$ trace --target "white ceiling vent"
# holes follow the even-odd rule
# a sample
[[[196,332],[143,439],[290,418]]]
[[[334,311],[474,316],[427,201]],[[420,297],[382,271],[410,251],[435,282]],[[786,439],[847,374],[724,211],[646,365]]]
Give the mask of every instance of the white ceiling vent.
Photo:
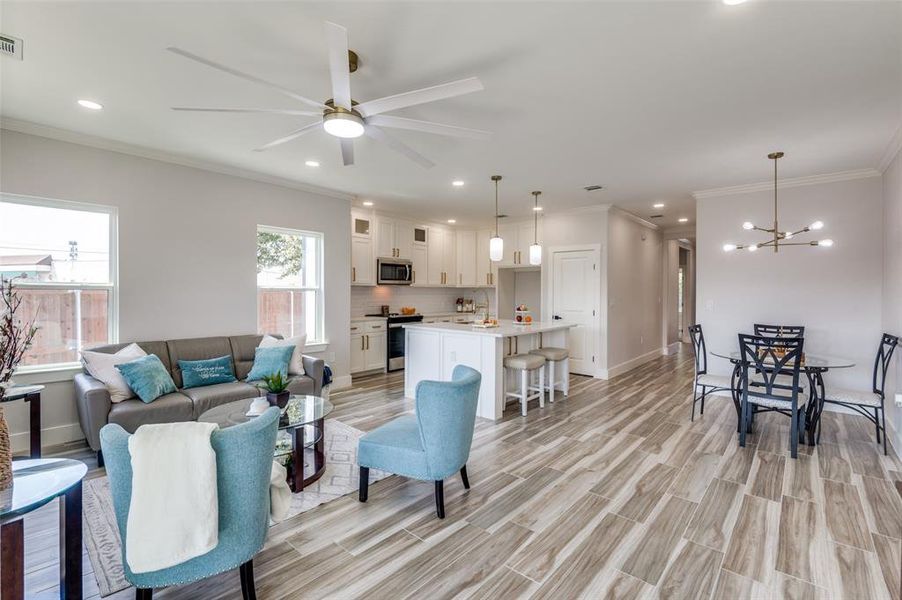
[[[0,35],[0,54],[14,58],[19,60],[23,59],[22,49],[23,43],[21,39],[1,34]]]

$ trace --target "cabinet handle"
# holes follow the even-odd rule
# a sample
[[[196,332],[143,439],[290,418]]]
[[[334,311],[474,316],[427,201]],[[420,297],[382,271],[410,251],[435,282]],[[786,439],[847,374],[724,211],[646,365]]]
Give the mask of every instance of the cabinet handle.
[[[351,329],[350,327],[351,331],[355,331],[359,328],[357,327],[351,327]]]
[[[369,337],[367,334],[365,337],[365,349],[368,350],[369,348]]]
[[[361,349],[362,351],[365,350],[365,336],[361,336]]]
[[[352,267],[352,282],[356,281],[356,267]]]
[[[412,272],[412,283],[415,284],[416,282],[416,272],[414,269]]]

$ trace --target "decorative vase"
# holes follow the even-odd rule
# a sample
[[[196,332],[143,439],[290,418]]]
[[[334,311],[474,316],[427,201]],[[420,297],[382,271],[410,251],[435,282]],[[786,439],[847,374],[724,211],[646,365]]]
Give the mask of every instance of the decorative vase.
[[[9,487],[12,483],[13,478],[12,473],[12,454],[9,435],[9,431],[4,412],[0,407],[0,490],[4,490]]]
[[[271,406],[277,406],[281,409],[285,408],[290,398],[290,392],[286,390],[281,392],[275,393],[271,392],[267,392],[266,397]]]

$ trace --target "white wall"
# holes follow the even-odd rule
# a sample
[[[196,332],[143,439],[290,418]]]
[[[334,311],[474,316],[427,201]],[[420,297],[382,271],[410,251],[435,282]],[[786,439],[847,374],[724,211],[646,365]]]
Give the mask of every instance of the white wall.
[[[350,298],[348,266],[350,262],[349,201],[149,159],[3,130],[0,163],[0,190],[7,193],[109,205],[118,207],[119,237],[119,338],[124,341],[252,333],[256,331],[256,226],[260,224],[324,232],[326,313],[325,332],[329,345],[324,354],[338,376],[348,375]],[[79,437],[71,384],[65,381],[53,384],[44,396],[43,426],[49,430],[44,442],[53,444]],[[18,402],[8,406],[7,413],[14,433],[27,430],[26,409]],[[17,447],[25,441],[22,435],[14,437]]]
[[[662,308],[663,280],[662,270],[663,242],[661,231],[644,225],[622,211],[611,210],[608,218],[607,287],[608,300],[607,309],[608,331],[607,354],[607,371],[612,375],[622,373],[660,354],[663,347],[663,312]]]
[[[882,330],[895,335],[902,335],[902,150],[895,157],[883,175],[883,231],[884,249]],[[886,391],[887,421],[893,426],[896,436],[895,447],[902,450],[902,410],[894,405],[894,394],[902,392],[902,348],[897,348]]]
[[[780,189],[780,227],[801,227],[819,219],[827,224],[817,237],[834,239],[833,248],[788,247],[775,254],[771,250],[723,252],[722,244],[761,241],[762,235],[743,231],[741,225],[745,220],[764,225],[773,219],[773,191],[757,192],[700,199],[697,204],[697,320],[703,325],[708,350],[737,350],[737,333],[751,331],[754,322],[805,325],[806,351],[812,354],[830,354],[855,360],[856,368],[830,371],[825,377],[826,384],[865,389],[870,385],[872,366],[881,331],[883,268],[883,215],[881,178],[872,178]],[[711,372],[729,373],[729,362],[708,357]]]

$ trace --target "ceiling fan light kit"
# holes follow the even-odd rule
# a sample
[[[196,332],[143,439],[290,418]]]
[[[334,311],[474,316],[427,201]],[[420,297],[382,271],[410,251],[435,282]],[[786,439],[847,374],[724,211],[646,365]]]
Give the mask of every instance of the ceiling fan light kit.
[[[256,149],[262,151],[288,142],[320,128],[339,139],[342,161],[345,166],[354,165],[354,146],[352,140],[365,135],[427,169],[435,164],[403,142],[386,133],[383,128],[403,129],[459,138],[485,139],[491,136],[491,132],[382,114],[391,111],[460,96],[484,89],[480,79],[473,77],[359,103],[351,98],[350,76],[360,65],[358,54],[348,48],[347,28],[327,21],[325,27],[333,99],[321,102],[303,96],[290,89],[175,47],[167,48],[170,52],[217,70],[276,91],[316,110],[253,108],[229,108],[173,107],[173,110],[207,113],[257,113],[315,117],[320,119]]]
[[[805,242],[791,242],[785,241],[795,239],[798,235],[822,229],[825,224],[818,219],[808,226],[796,231],[780,231],[778,219],[777,170],[777,161],[784,156],[783,152],[778,151],[768,154],[768,158],[774,161],[774,219],[772,228],[760,227],[751,222],[747,221],[742,224],[742,228],[747,231],[760,231],[771,235],[770,239],[762,243],[747,245],[739,245],[732,243],[725,243],[722,248],[724,252],[731,252],[737,250],[746,250],[750,252],[756,252],[759,248],[772,247],[775,253],[779,252],[779,248],[783,246],[812,246],[829,247],[833,246],[833,240],[828,239]]]
[[[499,216],[498,203],[498,185],[503,176],[498,175],[493,175],[491,178],[495,185],[495,231],[493,236],[490,240],[489,246],[490,260],[494,262],[500,262],[503,258],[503,239],[500,237],[498,225]]]

